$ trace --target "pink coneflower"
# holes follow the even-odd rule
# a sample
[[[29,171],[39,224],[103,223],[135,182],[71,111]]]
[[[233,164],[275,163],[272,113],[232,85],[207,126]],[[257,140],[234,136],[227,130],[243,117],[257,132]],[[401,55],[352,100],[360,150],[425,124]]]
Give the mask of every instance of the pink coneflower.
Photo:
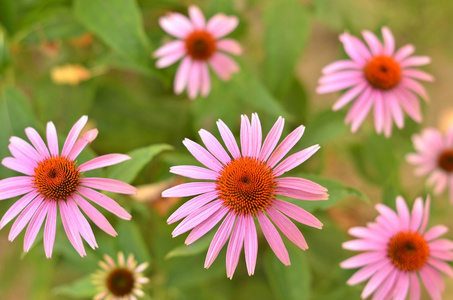
[[[104,255],[105,262],[100,260],[98,265],[102,268],[92,275],[93,279],[93,284],[98,288],[99,292],[94,298],[94,300],[108,299],[127,300],[135,300],[139,297],[143,296],[142,285],[150,281],[141,273],[147,268],[148,264],[147,262],[141,264],[137,266],[137,262],[134,258],[133,254],[129,254],[127,260],[122,252],[118,252],[118,264],[108,255]]]
[[[444,137],[441,132],[433,128],[428,128],[422,131],[421,135],[414,135],[412,139],[414,146],[418,153],[411,153],[407,155],[407,161],[416,166],[415,174],[421,176],[429,174],[428,183],[434,186],[434,194],[441,194],[448,186],[449,192],[450,202],[453,203],[453,127],[450,127],[446,135]]]
[[[109,197],[92,189],[101,189],[117,193],[130,194],[135,193],[136,189],[128,184],[117,180],[111,179],[83,177],[83,172],[115,164],[130,159],[128,155],[118,154],[110,154],[101,156],[84,163],[79,166],[75,160],[83,149],[96,138],[98,131],[93,129],[85,133],[81,138],[77,139],[88,118],[84,115],[75,124],[69,132],[60,155],[56,128],[52,122],[47,123],[47,147],[42,139],[35,129],[29,127],[24,130],[32,145],[18,137],[11,137],[9,147],[12,157],[7,157],[2,160],[2,164],[6,167],[26,175],[8,178],[0,181],[0,200],[25,195],[13,204],[0,221],[0,229],[19,214],[12,227],[8,239],[12,242],[28,223],[24,241],[24,251],[28,252],[46,218],[44,233],[44,247],[47,258],[51,257],[55,238],[58,206],[64,229],[71,243],[81,256],[86,255],[81,236],[93,249],[97,247],[96,240],[89,224],[79,208],[101,229],[113,236],[118,235],[105,217],[85,199],[90,200],[121,218],[129,220],[131,215]]]
[[[204,16],[198,7],[194,6],[189,6],[189,18],[179,13],[170,13],[166,16],[159,19],[160,26],[169,34],[179,39],[168,43],[158,49],[153,53],[153,57],[159,58],[156,64],[157,68],[163,68],[168,66],[183,58],[181,64],[179,65],[174,83],[174,90],[176,94],[180,94],[187,87],[189,98],[194,99],[199,93],[204,97],[208,95],[211,87],[208,63],[219,78],[225,81],[230,79],[232,74],[238,72],[239,68],[236,62],[223,52],[238,55],[242,53],[242,49],[239,43],[232,39],[221,39],[234,30],[238,24],[238,19],[234,16],[227,16],[223,14],[216,14],[206,23]]]
[[[349,234],[360,239],[344,242],[343,248],[355,251],[367,251],[340,263],[342,268],[361,268],[347,282],[351,286],[369,279],[362,293],[362,298],[366,298],[374,293],[373,299],[405,299],[409,293],[411,300],[420,299],[420,278],[432,299],[440,299],[445,286],[441,272],[453,277],[453,270],[446,261],[453,261],[453,241],[438,238],[448,230],[444,225],[438,225],[425,232],[429,216],[429,209],[430,201],[428,196],[423,209],[423,202],[421,198],[417,198],[410,213],[403,197],[398,196],[396,202],[397,213],[382,204],[377,204],[376,208],[380,214],[374,223],[368,223],[366,227],[354,227],[349,230]]]
[[[271,130],[262,145],[262,134],[260,122],[257,114],[253,114],[251,123],[246,115],[241,116],[240,150],[230,129],[220,119],[217,123],[221,136],[231,156],[224,149],[217,139],[210,133],[203,129],[199,131],[202,140],[207,149],[186,138],[183,143],[194,157],[207,168],[195,166],[176,166],[171,168],[170,172],[191,178],[210,181],[185,183],[168,189],[161,194],[165,197],[182,197],[198,195],[184,204],[169,217],[168,224],[185,218],[172,233],[174,237],[186,232],[192,230],[184,243],[191,244],[209,231],[224,218],[210,245],[205,262],[205,269],[211,265],[226,242],[230,238],[227,250],[226,261],[227,276],[232,278],[238,262],[241,250],[244,246],[245,259],[249,276],[254,273],[258,248],[257,233],[254,220],[256,216],[267,241],[278,258],[286,265],[290,265],[290,259],[279,233],[271,221],[294,243],[305,251],[308,247],[303,235],[287,216],[301,223],[321,229],[322,223],[310,213],[291,203],[276,199],[278,195],[305,200],[324,200],[328,198],[327,190],[320,185],[306,179],[294,177],[280,177],[285,173],[301,164],[313,155],[320,147],[315,145],[289,156],[280,163],[282,159],[300,139],[304,131],[304,126],[300,126],[287,136],[277,148],[276,146],[283,131],[284,119],[280,117]]]
[[[415,80],[433,81],[433,77],[425,72],[419,70],[413,67],[425,65],[430,62],[430,58],[426,56],[411,56],[415,50],[414,46],[406,45],[395,52],[395,44],[393,35],[387,27],[382,27],[382,34],[384,42],[383,45],[374,34],[368,31],[362,33],[367,45],[354,36],[347,33],[340,35],[340,40],[343,44],[346,52],[352,60],[340,60],[326,66],[322,71],[323,75],[319,80],[319,86],[316,91],[321,94],[343,90],[347,90],[333,106],[333,110],[341,109],[351,101],[355,100],[345,119],[346,124],[351,123],[351,131],[356,132],[374,104],[374,125],[378,133],[384,132],[387,137],[391,135],[393,119],[398,128],[402,128],[404,124],[403,109],[413,119],[417,122],[421,122],[422,118],[419,100],[418,101],[416,94],[428,101],[428,96],[423,86]]]

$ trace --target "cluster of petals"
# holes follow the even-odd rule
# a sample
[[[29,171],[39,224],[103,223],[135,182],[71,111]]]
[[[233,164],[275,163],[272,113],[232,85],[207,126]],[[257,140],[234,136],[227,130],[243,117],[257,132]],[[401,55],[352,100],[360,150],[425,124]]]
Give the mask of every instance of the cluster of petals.
[[[407,295],[412,300],[420,299],[421,291],[421,281],[432,299],[440,300],[445,284],[441,272],[453,277],[453,271],[447,261],[453,261],[453,242],[447,239],[439,238],[449,230],[446,226],[438,225],[426,231],[429,215],[430,201],[428,196],[424,206],[422,198],[416,198],[411,212],[403,198],[399,196],[396,201],[396,212],[383,204],[377,204],[376,209],[380,213],[375,222],[368,223],[366,227],[354,227],[349,230],[349,234],[357,238],[343,244],[343,248],[354,251],[363,251],[363,252],[341,263],[341,268],[361,268],[346,282],[350,285],[354,285],[369,279],[362,293],[362,298],[367,298],[374,293],[373,299],[398,299],[405,300]],[[413,238],[414,242],[401,240],[400,249],[396,248],[395,252],[404,251],[400,253],[391,253],[392,240],[399,235]],[[399,266],[391,259],[402,259],[403,264]]]
[[[275,198],[280,195],[303,200],[324,200],[328,198],[327,190],[319,184],[303,178],[293,177],[282,177],[282,175],[303,163],[319,149],[319,145],[315,145],[295,153],[284,159],[284,157],[302,137],[305,126],[300,126],[293,131],[277,146],[284,127],[284,120],[280,116],[262,143],[262,131],[260,121],[257,114],[253,114],[251,120],[244,114],[241,118],[240,139],[240,149],[232,132],[223,121],[218,120],[217,126],[228,153],[217,139],[210,133],[203,129],[198,132],[205,147],[186,138],[183,143],[193,156],[206,167],[190,166],[172,166],[170,172],[187,177],[205,181],[185,183],[168,189],[161,194],[165,197],[183,197],[199,195],[180,206],[168,219],[168,224],[184,219],[174,230],[172,235],[177,236],[191,230],[185,242],[190,245],[211,230],[216,224],[221,223],[214,236],[208,250],[205,262],[205,269],[211,265],[229,238],[226,256],[226,269],[228,278],[232,278],[237,265],[242,248],[244,248],[245,260],[249,276],[254,273],[258,248],[257,232],[254,219],[257,219],[266,240],[278,258],[286,265],[290,265],[290,258],[277,228],[291,241],[305,251],[308,247],[303,235],[289,217],[303,224],[321,229],[322,224],[317,218],[297,205]],[[260,163],[270,170],[276,182],[271,196],[266,200],[269,204],[252,213],[234,210],[220,195],[219,179],[223,171],[241,159]],[[226,188],[234,190],[238,187],[233,184]],[[253,185],[253,178],[249,178]],[[257,194],[263,191],[257,190]]]
[[[77,121],[68,134],[60,154],[57,134],[55,126],[52,122],[47,122],[47,146],[36,130],[30,127],[26,128],[25,132],[31,144],[19,137],[11,136],[9,147],[12,157],[7,157],[2,160],[2,164],[6,167],[24,175],[7,178],[0,181],[0,200],[24,195],[9,208],[0,221],[0,229],[13,219],[18,216],[9,233],[8,240],[13,241],[28,224],[24,240],[24,251],[28,252],[45,221],[43,241],[46,257],[51,258],[55,238],[58,210],[59,210],[64,229],[70,242],[81,256],[86,256],[82,238],[94,249],[97,245],[92,229],[83,213],[105,232],[113,236],[118,235],[109,222],[90,202],[94,203],[123,219],[131,219],[130,214],[111,198],[94,190],[99,189],[117,193],[130,194],[136,193],[136,189],[128,184],[117,180],[93,177],[83,177],[82,173],[88,171],[116,164],[131,158],[127,155],[119,154],[109,154],[97,157],[78,166],[75,162],[77,157],[85,147],[95,139],[98,133],[97,129],[90,130],[77,139],[86,123],[88,118],[84,116]],[[37,181],[37,173],[41,166],[47,162],[59,159],[68,162],[74,166],[73,172],[79,177],[73,192],[63,199],[51,199],[42,192]],[[64,175],[66,170],[48,169],[49,182],[55,178],[57,171]],[[48,185],[50,192],[56,186]],[[58,178],[64,181],[66,178]]]
[[[453,203],[453,125],[445,135],[435,128],[427,128],[422,131],[421,134],[417,134],[412,137],[413,144],[417,152],[408,154],[406,158],[408,162],[416,166],[415,173],[416,175],[421,176],[429,175],[427,181],[431,185],[434,187],[434,194],[442,194],[448,186],[450,202]]]
[[[416,122],[422,122],[420,103],[418,96],[428,101],[427,90],[416,80],[433,81],[433,77],[429,74],[416,68],[429,63],[431,58],[424,56],[413,56],[415,49],[413,45],[406,45],[396,50],[394,38],[391,32],[387,27],[382,27],[383,44],[372,32],[365,30],[362,34],[366,44],[356,37],[346,32],[340,35],[340,39],[349,58],[332,63],[323,68],[317,92],[321,94],[345,90],[344,94],[334,103],[333,110],[338,110],[353,102],[345,120],[346,124],[351,123],[351,132],[357,131],[370,111],[373,109],[375,130],[379,133],[383,132],[387,137],[391,135],[393,121],[399,129],[404,126],[404,111]]]
[[[174,85],[174,92],[179,95],[187,88],[189,98],[194,99],[199,94],[204,97],[210,93],[211,83],[208,64],[219,78],[225,81],[229,80],[232,74],[238,72],[239,68],[238,64],[225,53],[237,55],[242,54],[242,48],[238,42],[233,39],[223,38],[234,30],[238,24],[238,18],[234,16],[227,16],[221,13],[214,15],[211,19],[206,22],[204,15],[198,7],[190,5],[189,10],[189,18],[179,13],[172,12],[159,19],[160,26],[169,34],[179,39],[169,42],[159,48],[153,53],[153,57],[158,58],[156,65],[159,69],[169,66],[182,59],[175,76]]]

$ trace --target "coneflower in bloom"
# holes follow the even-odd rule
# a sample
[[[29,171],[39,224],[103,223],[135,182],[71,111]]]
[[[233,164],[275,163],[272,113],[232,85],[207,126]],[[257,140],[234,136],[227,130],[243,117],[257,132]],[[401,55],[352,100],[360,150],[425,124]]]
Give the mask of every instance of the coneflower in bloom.
[[[323,225],[317,218],[297,205],[276,198],[280,195],[308,201],[324,200],[328,198],[327,190],[319,184],[303,178],[281,176],[298,166],[312,156],[320,147],[315,145],[291,155],[282,161],[283,158],[300,139],[304,131],[304,126],[300,126],[291,133],[277,146],[284,126],[284,119],[280,117],[262,143],[262,131],[260,121],[257,114],[252,114],[251,123],[246,115],[242,115],[240,137],[241,151],[229,128],[220,119],[217,123],[220,134],[230,155],[226,152],[221,144],[211,133],[203,129],[198,132],[207,149],[186,138],[183,143],[192,155],[206,167],[192,166],[172,166],[170,172],[195,179],[209,181],[185,183],[166,190],[161,194],[165,197],[182,197],[198,195],[181,206],[168,219],[168,224],[184,219],[171,234],[175,237],[192,229],[185,242],[191,244],[211,230],[217,223],[222,222],[209,247],[205,263],[205,269],[211,265],[229,238],[226,256],[226,267],[227,275],[231,279],[237,266],[241,251],[244,247],[245,259],[249,276],[254,273],[258,248],[257,232],[254,219],[257,219],[264,235],[271,248],[284,265],[290,265],[290,258],[275,224],[288,239],[304,250],[309,247],[300,231],[287,216],[301,223],[320,229]]]
[[[0,200],[24,195],[12,205],[0,221],[0,228],[2,228],[15,217],[19,215],[12,226],[8,239],[12,242],[28,224],[24,240],[24,251],[28,252],[46,218],[43,238],[46,257],[51,258],[56,233],[57,211],[59,209],[63,226],[69,240],[73,246],[82,257],[86,255],[81,236],[94,249],[97,245],[92,229],[80,209],[100,228],[107,233],[113,236],[118,235],[105,217],[85,199],[93,202],[121,218],[130,220],[130,214],[109,197],[94,190],[98,189],[125,194],[134,194],[136,190],[133,186],[117,180],[92,177],[83,177],[84,172],[119,163],[129,159],[129,156],[121,154],[109,154],[98,157],[79,165],[75,160],[82,150],[95,139],[98,133],[97,129],[88,130],[81,138],[77,139],[88,118],[84,116],[77,121],[68,134],[60,154],[56,128],[52,122],[47,122],[47,146],[36,130],[30,127],[24,130],[32,145],[20,138],[14,136],[10,138],[9,148],[13,157],[6,157],[1,161],[4,166],[25,175],[3,179],[0,183]]]
[[[408,162],[416,166],[415,174],[420,176],[429,175],[428,180],[428,184],[433,185],[435,194],[441,194],[448,186],[450,202],[453,203],[453,125],[444,136],[441,132],[434,128],[430,128],[424,129],[420,135],[414,135],[412,138],[414,146],[418,153],[411,153],[406,156]]]
[[[428,101],[427,90],[416,80],[433,81],[433,76],[415,68],[430,63],[430,58],[426,56],[411,56],[415,50],[414,46],[406,45],[395,51],[395,43],[393,35],[387,27],[382,27],[383,45],[374,34],[366,30],[362,33],[367,45],[354,36],[346,33],[340,35],[340,39],[350,60],[340,60],[326,66],[322,71],[323,75],[319,80],[318,93],[323,94],[342,90],[346,90],[333,106],[333,110],[339,110],[350,102],[354,102],[351,107],[345,119],[346,124],[351,123],[351,131],[356,132],[370,111],[374,106],[374,123],[377,133],[384,133],[387,137],[391,135],[393,121],[401,129],[404,125],[404,111],[416,122],[422,122],[420,104],[417,95]]]
[[[453,261],[453,241],[438,238],[447,232],[448,228],[442,225],[435,226],[425,232],[428,221],[430,201],[428,196],[424,208],[422,198],[417,198],[410,213],[405,200],[401,197],[397,197],[396,202],[397,212],[382,204],[377,204],[376,208],[380,214],[373,223],[368,223],[366,227],[354,227],[349,230],[349,234],[359,239],[343,243],[343,248],[355,251],[365,251],[341,263],[341,268],[361,268],[346,282],[350,285],[354,285],[369,279],[362,293],[362,299],[374,294],[372,299],[405,299],[408,294],[411,300],[420,299],[421,287],[419,280],[421,280],[432,299],[440,299],[445,286],[441,272],[453,277],[453,270],[446,261]]]
[[[100,292],[94,297],[95,300],[108,299],[124,299],[135,300],[139,297],[143,296],[142,285],[150,281],[143,275],[143,271],[147,268],[148,264],[146,261],[137,266],[137,262],[134,258],[133,254],[129,254],[127,260],[122,252],[119,252],[117,263],[108,255],[104,255],[104,261],[99,261],[99,266],[102,268],[92,275],[93,279],[93,283]]]
[[[153,57],[158,58],[156,65],[160,69],[171,65],[182,58],[182,60],[178,68],[174,82],[174,90],[176,94],[180,94],[187,87],[188,94],[189,98],[194,99],[199,94],[204,97],[208,95],[211,89],[210,76],[208,68],[208,64],[218,76],[222,80],[226,81],[230,79],[232,74],[238,72],[239,68],[236,62],[224,53],[238,55],[242,53],[242,48],[237,41],[224,37],[235,29],[238,24],[238,19],[234,16],[227,16],[223,14],[215,14],[207,23],[203,14],[197,6],[189,6],[189,18],[179,13],[170,13],[166,16],[159,19],[160,26],[169,34],[179,39],[170,42],[156,50],[153,54]]]

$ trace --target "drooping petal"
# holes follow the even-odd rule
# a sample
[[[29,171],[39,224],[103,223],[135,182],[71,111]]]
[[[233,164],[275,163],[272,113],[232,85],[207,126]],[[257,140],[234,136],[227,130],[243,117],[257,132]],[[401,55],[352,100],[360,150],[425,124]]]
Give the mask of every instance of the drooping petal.
[[[248,274],[250,276],[254,274],[255,267],[256,263],[258,248],[258,242],[257,233],[253,217],[249,215],[246,215],[243,221],[245,229],[244,246],[245,257]]]
[[[44,234],[43,239],[45,252],[47,258],[51,258],[55,239],[56,228],[57,216],[57,202],[55,201],[49,201],[49,203],[47,211],[47,216],[44,230]]]
[[[275,199],[273,201],[273,207],[295,220],[303,224],[314,227],[320,229],[322,228],[322,223],[315,217],[310,213],[303,209],[291,203]]]
[[[233,59],[226,55],[220,52],[215,52],[212,56],[209,61],[209,63],[213,70],[221,80],[226,81],[230,80],[233,73],[237,73],[239,70],[239,66]]]
[[[226,259],[226,263],[227,277],[232,278],[238,263],[240,254],[243,246],[245,233],[245,227],[243,223],[244,217],[243,215],[239,215],[237,219],[236,223],[233,229],[229,243],[227,248]]]
[[[216,45],[217,49],[236,55],[238,55],[242,54],[242,47],[236,40],[227,38],[225,39],[224,39],[217,41]]]
[[[216,258],[228,239],[232,230],[236,217],[235,213],[230,212],[224,220],[220,226],[213,239],[210,245],[207,253],[205,262],[204,267],[209,268]]]
[[[295,224],[277,210],[270,206],[266,211],[271,219],[287,238],[303,250],[308,249],[308,246],[302,234]]]
[[[33,216],[28,227],[27,228],[24,239],[24,252],[28,252],[32,245],[41,227],[48,210],[49,202],[51,201],[44,201]]]
[[[69,240],[72,245],[76,250],[83,258],[86,254],[81,237],[77,228],[78,226],[71,211],[69,209],[65,201],[59,201],[58,206],[59,204],[61,218],[64,229]]]
[[[94,129],[87,131],[79,140],[78,139],[70,152],[67,157],[70,160],[75,160],[84,148],[96,138],[98,134],[98,130],[97,129]]]
[[[114,236],[118,236],[116,232],[106,218],[95,208],[90,204],[83,198],[80,196],[74,193],[73,198],[74,200],[77,204],[88,217],[101,229],[110,235]]]
[[[38,196],[22,211],[13,224],[7,239],[12,242],[20,233],[28,223],[44,200],[42,196]]]
[[[190,71],[193,63],[193,60],[188,56],[186,56],[182,61],[179,66],[177,71],[176,74],[174,82],[174,92],[177,94],[181,94],[182,92],[186,87],[188,83],[190,75]]]
[[[0,229],[2,228],[20,213],[30,202],[38,196],[37,192],[33,191],[25,195],[18,200],[9,208],[0,221]]]
[[[211,191],[213,192],[208,192],[204,194],[202,194],[188,201],[182,205],[167,219],[167,223],[170,224],[180,220],[181,219],[191,214],[196,210],[201,207],[218,197],[218,192],[216,191]]]
[[[194,242],[203,236],[208,232],[227,214],[229,210],[225,207],[221,207],[221,208],[207,219],[195,227],[194,228],[190,233],[186,239],[184,243],[188,245]]]
[[[77,190],[78,193],[102,207],[108,211],[123,219],[127,220],[131,220],[131,215],[115,201],[109,197],[94,190],[87,188],[83,187],[79,187]]]
[[[259,212],[257,215],[258,220],[263,233],[268,243],[273,251],[282,263],[286,265],[290,265],[290,261],[288,253],[284,245],[280,235],[273,225],[266,216],[263,212]]]

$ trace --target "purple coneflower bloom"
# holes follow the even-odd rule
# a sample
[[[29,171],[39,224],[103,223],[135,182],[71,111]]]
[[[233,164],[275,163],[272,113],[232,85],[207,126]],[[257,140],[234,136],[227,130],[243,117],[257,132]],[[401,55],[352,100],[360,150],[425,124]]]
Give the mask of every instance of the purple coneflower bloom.
[[[277,199],[279,195],[305,200],[324,200],[328,198],[327,190],[318,184],[306,179],[294,177],[280,177],[285,173],[298,166],[312,156],[320,147],[315,145],[291,155],[282,161],[283,158],[300,139],[304,131],[304,126],[300,126],[291,133],[277,146],[284,127],[284,120],[280,116],[262,144],[262,133],[260,121],[257,114],[252,114],[251,123],[246,115],[241,116],[240,149],[230,129],[220,120],[216,123],[230,156],[224,149],[218,140],[210,133],[203,129],[199,131],[202,140],[207,149],[186,138],[183,143],[194,157],[207,168],[192,166],[176,166],[169,169],[173,173],[195,179],[207,180],[209,181],[185,183],[162,192],[163,197],[182,197],[199,195],[184,204],[169,217],[168,224],[184,219],[175,229],[171,235],[176,236],[192,230],[184,243],[191,244],[212,229],[217,223],[222,222],[210,244],[205,263],[205,269],[211,265],[228,239],[230,239],[227,249],[226,260],[227,277],[232,278],[239,259],[240,253],[243,247],[249,276],[254,273],[258,248],[257,233],[255,223],[256,218],[268,243],[278,258],[286,265],[290,264],[289,256],[279,233],[272,222],[294,243],[303,250],[309,247],[300,231],[287,216],[301,223],[320,229],[323,224],[310,213],[291,203]]]
[[[347,33],[340,35],[340,40],[343,44],[346,52],[351,59],[337,61],[323,68],[317,92],[321,94],[343,90],[347,90],[333,106],[333,110],[338,110],[354,100],[345,120],[347,124],[351,123],[351,131],[356,132],[374,105],[374,125],[378,133],[384,132],[387,137],[391,135],[393,120],[399,129],[404,126],[404,119],[403,110],[418,123],[422,121],[420,105],[417,95],[428,101],[428,96],[424,87],[416,80],[433,81],[433,76],[415,68],[430,63],[430,58],[426,56],[411,56],[415,50],[414,46],[406,45],[395,51],[395,43],[393,35],[387,27],[382,27],[383,45],[374,34],[366,30],[362,33],[367,45],[354,36]]]
[[[348,280],[347,284],[354,285],[369,279],[362,293],[362,299],[374,294],[372,299],[405,299],[409,293],[411,300],[420,299],[420,278],[432,299],[440,299],[445,286],[441,273],[453,276],[453,271],[449,264],[444,261],[453,261],[453,241],[438,238],[449,229],[441,224],[425,231],[428,222],[430,201],[428,196],[424,208],[422,198],[417,198],[411,212],[410,212],[404,199],[399,196],[396,201],[397,212],[382,204],[377,204],[376,208],[380,214],[374,223],[368,223],[366,227],[354,227],[349,230],[349,234],[359,239],[343,243],[343,248],[355,251],[366,251],[340,263],[342,268],[361,268]]]
[[[180,94],[187,87],[189,98],[194,99],[199,93],[204,97],[208,95],[211,89],[210,76],[208,68],[208,63],[219,78],[225,81],[230,79],[232,74],[239,71],[239,67],[236,62],[223,52],[238,55],[242,53],[242,48],[237,41],[224,37],[235,29],[238,24],[238,19],[234,16],[227,16],[223,14],[215,14],[207,23],[203,14],[197,6],[189,6],[189,18],[179,13],[170,13],[166,16],[159,19],[160,26],[168,33],[179,40],[170,42],[156,50],[153,54],[153,57],[159,58],[155,65],[159,68],[163,68],[173,64],[182,58],[182,61],[179,66],[176,75],[174,83],[174,90],[176,94]]]
[[[133,254],[129,254],[127,260],[122,252],[118,252],[118,264],[108,255],[104,255],[104,261],[99,261],[99,266],[102,268],[92,275],[93,279],[93,284],[98,288],[99,292],[93,299],[96,300],[106,299],[131,300],[135,300],[139,297],[145,296],[142,290],[142,285],[148,283],[149,279],[143,275],[143,271],[149,266],[147,262],[142,263],[138,266]]]
[[[439,131],[433,128],[428,128],[422,131],[421,135],[414,135],[412,139],[417,153],[411,153],[407,155],[407,161],[416,166],[415,174],[422,176],[429,174],[428,183],[434,186],[434,194],[441,194],[448,186],[450,202],[453,203],[453,127],[452,125],[445,136]]]
[[[44,236],[44,247],[47,258],[51,257],[55,238],[57,219],[57,212],[59,208],[64,229],[70,242],[81,256],[86,255],[81,236],[94,249],[97,245],[92,229],[79,208],[102,230],[113,236],[118,235],[105,217],[85,199],[90,200],[121,218],[129,220],[131,215],[109,197],[94,190],[101,189],[113,192],[127,194],[134,194],[136,189],[128,184],[117,180],[111,179],[83,177],[84,172],[95,169],[116,164],[129,159],[129,156],[121,154],[110,154],[101,156],[84,163],[79,166],[75,160],[82,150],[95,139],[98,133],[97,129],[93,129],[85,133],[81,138],[77,139],[88,118],[83,115],[70,130],[60,154],[56,129],[52,122],[47,122],[47,146],[36,130],[30,127],[24,130],[32,145],[18,137],[11,137],[9,147],[12,157],[7,157],[2,160],[2,164],[6,167],[26,175],[8,178],[0,180],[0,200],[24,195],[12,205],[0,221],[0,228],[2,228],[15,217],[19,215],[12,226],[8,239],[12,242],[28,224],[24,240],[24,251],[28,252],[38,233],[45,219]]]

